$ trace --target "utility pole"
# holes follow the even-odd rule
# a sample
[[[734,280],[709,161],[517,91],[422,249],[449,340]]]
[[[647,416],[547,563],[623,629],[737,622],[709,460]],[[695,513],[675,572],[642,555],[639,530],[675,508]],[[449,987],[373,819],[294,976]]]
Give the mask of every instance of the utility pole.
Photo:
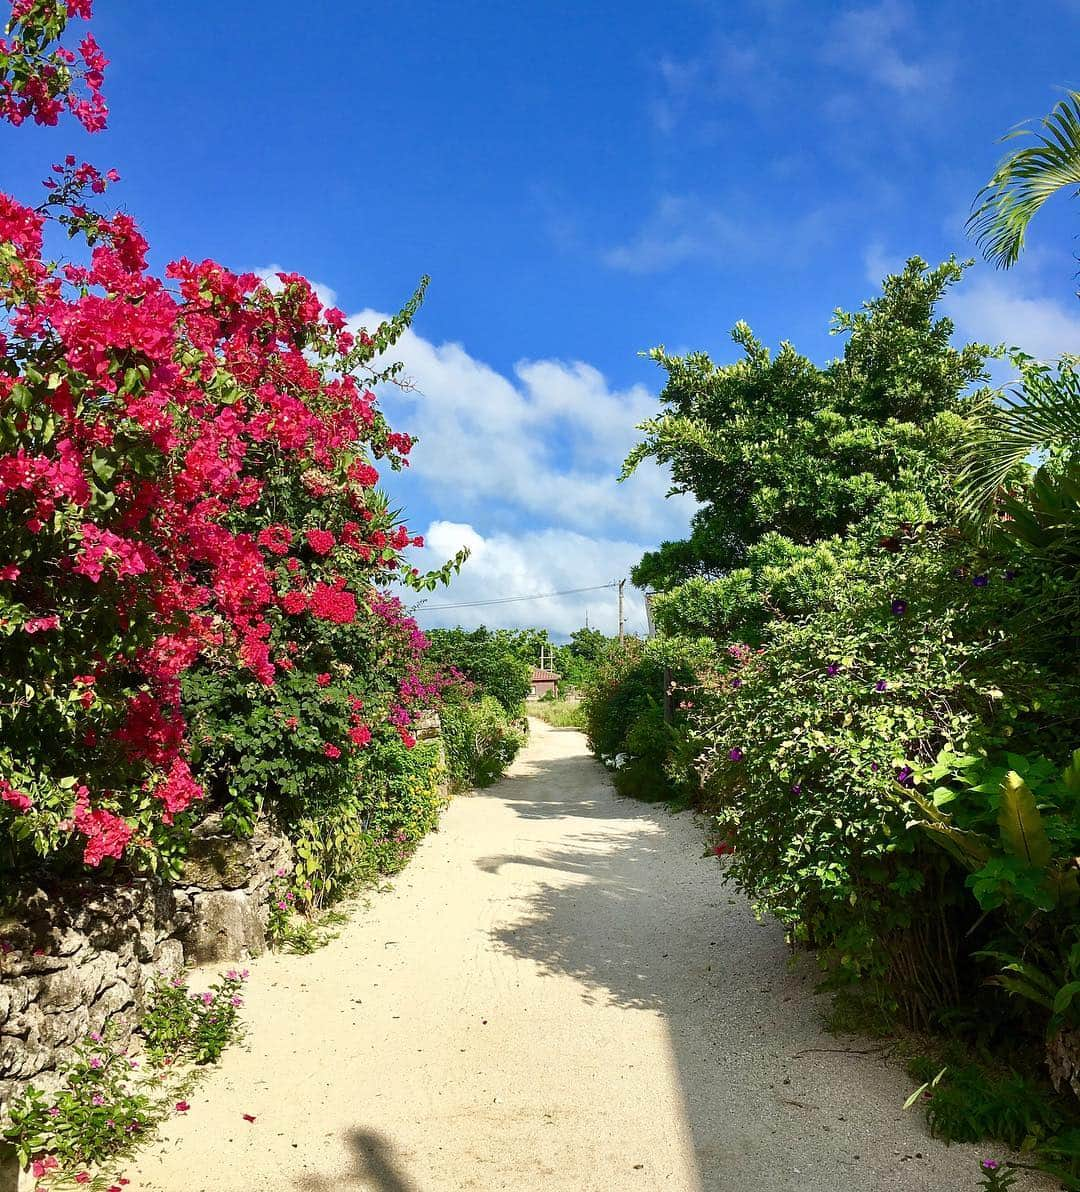
[[[625,578],[618,581],[618,636],[621,643],[624,639],[624,588],[626,580]]]

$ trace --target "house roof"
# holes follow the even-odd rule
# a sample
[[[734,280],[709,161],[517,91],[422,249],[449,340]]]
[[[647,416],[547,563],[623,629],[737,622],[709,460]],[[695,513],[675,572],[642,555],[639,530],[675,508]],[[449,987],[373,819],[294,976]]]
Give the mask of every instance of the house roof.
[[[532,682],[543,681],[558,681],[562,676],[560,674],[550,670],[538,668],[533,668],[531,679]]]

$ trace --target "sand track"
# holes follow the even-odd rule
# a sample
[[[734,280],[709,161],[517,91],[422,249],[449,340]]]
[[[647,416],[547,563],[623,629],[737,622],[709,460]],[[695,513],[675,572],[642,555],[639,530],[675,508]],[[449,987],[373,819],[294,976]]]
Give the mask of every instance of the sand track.
[[[755,922],[744,902],[723,886],[691,817],[617,798],[579,733],[533,722],[533,738],[506,780],[485,793],[458,799],[392,890],[358,910],[339,938],[312,956],[270,955],[251,964],[247,1047],[233,1050],[190,1098],[192,1106],[131,1169],[131,1192],[236,1192],[252,1190],[427,1192],[546,1190],[554,1192],[966,1192],[975,1188],[978,1150],[929,1140],[917,1115],[900,1109],[909,1083],[863,1040],[839,1040],[822,1032],[808,965],[792,970],[777,930]],[[1029,1180],[1020,1189],[1049,1188],[1053,1183]]]

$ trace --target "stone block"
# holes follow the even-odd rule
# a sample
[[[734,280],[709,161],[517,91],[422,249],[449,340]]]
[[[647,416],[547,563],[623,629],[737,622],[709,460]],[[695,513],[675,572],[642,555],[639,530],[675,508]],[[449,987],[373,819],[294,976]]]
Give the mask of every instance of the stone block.
[[[263,953],[265,949],[265,936],[257,904],[242,891],[217,890],[197,894],[195,898],[194,921],[185,938],[184,951],[187,963],[195,965],[244,960]]]

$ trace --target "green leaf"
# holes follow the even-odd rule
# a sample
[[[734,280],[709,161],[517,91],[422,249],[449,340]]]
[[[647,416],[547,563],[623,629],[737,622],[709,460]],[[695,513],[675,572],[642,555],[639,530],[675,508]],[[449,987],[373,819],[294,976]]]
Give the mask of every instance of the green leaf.
[[[1003,842],[1015,856],[1019,857],[1035,868],[1044,869],[1049,866],[1052,858],[1052,848],[1032,792],[1016,771],[1009,771],[1001,785],[1001,804],[998,817],[998,824]]]
[[[1059,990],[1054,998],[1053,1005],[1053,1009],[1054,1013],[1059,1014],[1063,1013],[1071,1004],[1074,998],[1080,991],[1080,981],[1074,981],[1065,985]]]

